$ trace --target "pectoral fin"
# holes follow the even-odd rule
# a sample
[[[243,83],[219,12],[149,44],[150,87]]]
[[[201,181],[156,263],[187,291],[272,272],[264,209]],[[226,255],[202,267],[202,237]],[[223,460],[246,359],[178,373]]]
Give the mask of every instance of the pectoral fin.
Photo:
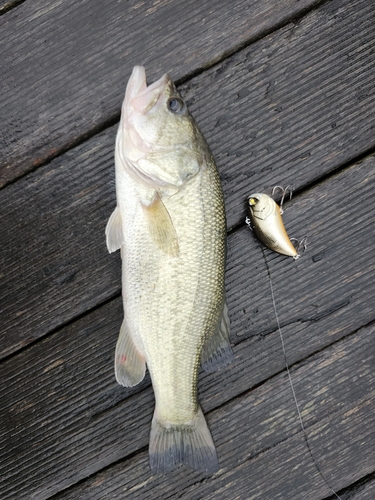
[[[204,345],[201,357],[201,363],[202,367],[205,371],[210,372],[227,365],[232,360],[233,354],[230,344],[229,331],[229,321],[227,303],[224,301],[222,313],[219,318],[216,329],[210,338],[208,338],[205,345]]]
[[[166,254],[174,257],[179,254],[179,250],[178,239],[176,231],[169,213],[159,195],[157,194],[153,202],[147,206],[143,204],[142,205],[143,210],[148,223],[149,231],[152,239],[159,249],[163,251]]]
[[[109,219],[105,230],[107,247],[110,254],[111,253],[121,248],[124,243],[123,233],[122,228],[122,224],[120,211],[118,207],[116,207]]]
[[[119,336],[116,347],[115,356],[115,373],[116,379],[119,384],[127,387],[131,387],[136,385],[144,378],[146,369],[145,360],[134,344],[126,325],[125,318],[121,327]]]

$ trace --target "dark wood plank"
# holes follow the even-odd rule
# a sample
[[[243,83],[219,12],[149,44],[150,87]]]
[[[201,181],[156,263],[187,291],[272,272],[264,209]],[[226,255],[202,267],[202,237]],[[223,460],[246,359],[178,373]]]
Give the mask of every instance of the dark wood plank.
[[[342,496],[343,500],[372,500],[375,496],[375,478],[369,481],[359,485],[355,487],[355,492],[351,491],[351,492]]]
[[[167,71],[177,80],[212,64],[252,40],[294,17],[302,14],[308,8],[321,2],[314,0],[235,0],[228,4],[219,0],[211,0],[209,6],[205,2],[169,0],[151,2],[134,0],[126,2],[82,0],[78,2],[55,0],[48,2],[47,8],[44,0],[35,0],[24,4],[0,18],[0,29],[2,40],[6,41],[0,72],[6,97],[0,104],[1,129],[0,152],[0,186],[57,154],[118,116],[126,82],[134,64],[146,64],[150,80]]]
[[[257,42],[182,86],[190,107],[214,153],[222,177],[228,211],[228,227],[237,224],[245,215],[245,200],[251,193],[277,184],[292,185],[298,189],[357,157],[375,146],[374,121],[375,92],[373,82],[375,59],[373,55],[375,48],[375,8],[365,0],[334,0],[313,11],[296,24],[291,24]]]
[[[217,410],[210,413],[208,419],[221,459],[219,472],[212,477],[204,480],[195,472],[182,468],[166,476],[151,475],[148,467],[146,450],[115,465],[61,494],[57,498],[91,499],[114,498],[124,495],[128,498],[177,498],[239,498],[260,499],[304,498],[313,500],[328,497],[331,491],[318,472],[308,451],[305,440],[300,429],[287,376],[283,373],[254,390],[244,394]],[[374,470],[375,451],[373,446],[375,423],[372,400],[375,394],[372,360],[375,353],[371,336],[375,333],[374,326],[364,329],[318,354],[291,371],[308,435],[309,442],[314,458],[330,485],[337,491],[348,485]],[[45,493],[41,488],[38,492],[38,498],[45,498]]]
[[[241,427],[238,437],[233,444],[232,455],[228,461],[227,469],[221,477],[211,479],[202,484],[196,481],[194,486],[187,488],[182,497],[194,499],[203,498],[211,499],[218,498],[240,498],[245,494],[246,498],[259,500],[265,498],[279,499],[290,498],[301,498],[314,500],[327,497],[332,493],[317,472],[306,449],[305,443],[301,436],[283,441],[242,463],[238,459],[251,448],[252,429],[253,429],[248,410],[238,423]],[[326,417],[308,430],[309,440],[315,459],[335,490],[349,484],[368,471],[373,470],[375,454],[373,444],[375,438],[373,407],[371,400],[359,401],[353,407],[345,401],[345,395],[343,403],[347,406],[347,412],[343,411]],[[225,415],[228,420],[237,418],[237,408],[232,412]],[[147,491],[145,487],[139,498],[147,498]],[[273,425],[274,421],[270,419],[265,425]],[[218,418],[225,418],[224,415],[217,415]],[[372,391],[369,396],[374,397]],[[337,384],[340,375],[336,379]],[[126,469],[122,473],[126,475]]]
[[[27,177],[0,192],[1,228],[1,276],[0,297],[2,316],[1,350],[3,356],[39,337],[96,304],[120,292],[120,255],[110,256],[106,248],[104,230],[115,199],[114,186],[113,145],[116,130],[112,128]]]
[[[0,0],[0,15],[1,15],[7,12],[13,8],[19,5],[25,1],[26,0]]]
[[[7,468],[1,498],[22,497],[25,491],[36,491],[38,498],[43,498],[146,446],[153,409],[153,395],[148,379],[139,387],[123,390],[115,383],[113,372],[113,352],[122,317],[121,302],[118,298],[0,364],[3,434],[2,461]],[[306,231],[310,240],[309,252],[296,263],[290,258],[267,254],[289,361],[293,364],[337,341],[374,319],[373,301],[375,286],[373,281],[375,233],[372,188],[375,176],[375,157],[371,157],[289,202],[284,215],[287,229],[297,235]],[[227,403],[235,409],[239,397],[245,400],[243,412],[253,429],[248,458],[285,437],[273,438],[274,426],[267,421],[265,408],[259,409],[258,420],[249,416],[250,409],[258,400],[265,401],[279,412],[279,398],[287,391],[285,399],[289,413],[278,415],[290,431],[298,432],[298,425],[284,373],[261,389],[253,399],[250,390],[284,369],[284,362],[272,307],[265,265],[259,245],[247,228],[230,235],[227,281],[235,360],[231,366],[219,373],[201,375],[200,398],[204,412],[209,412]],[[309,360],[299,368],[301,383],[314,373],[311,384],[297,389],[306,425],[317,425],[333,411],[343,414],[355,398],[367,400],[373,388],[374,380],[372,370],[362,374],[368,368],[367,355],[372,356],[370,330],[364,330],[359,338],[354,334],[348,349],[346,340],[319,354],[316,366]],[[236,450],[237,444],[227,445],[242,425],[234,419],[229,429],[215,430],[220,456],[225,467],[227,450]],[[363,459],[356,456],[357,464],[346,482],[338,482],[340,488],[366,473]],[[214,430],[216,422],[228,422],[229,417],[209,418]],[[360,200],[361,210],[353,210],[352,200]],[[350,360],[348,368],[343,367],[344,350]],[[327,372],[333,361],[337,375]],[[340,356],[331,354],[332,349],[340,349]],[[315,378],[315,371],[321,372],[321,382]],[[338,376],[341,390],[333,384]],[[229,470],[237,464],[232,456]],[[355,428],[346,431],[356,436]],[[197,479],[193,472],[188,478]],[[141,467],[139,473],[148,475]],[[344,441],[339,435],[337,443]]]
[[[327,11],[327,5],[312,13],[294,29],[281,30],[230,59],[227,66],[210,71],[192,80],[190,89],[185,88],[190,102],[192,93],[198,96],[190,105],[214,150],[223,180],[229,225],[237,223],[244,218],[245,198],[251,191],[281,183],[294,183],[298,188],[369,148],[374,140],[368,123],[372,93],[364,93],[372,81],[371,69],[375,63],[371,53],[373,30],[368,31],[367,16],[375,15],[375,11],[367,12],[367,2],[350,2],[357,10],[346,18],[342,9]],[[1,356],[11,353],[120,291],[119,255],[109,256],[106,251],[103,234],[106,222],[112,210],[115,197],[111,181],[113,177],[113,149],[116,127],[112,127],[1,192],[0,201],[3,222],[0,228],[2,270],[6,270],[0,278],[3,321]],[[292,128],[281,125],[268,98],[261,96],[271,79],[282,78],[281,102],[287,102],[287,116]],[[245,154],[233,161],[227,156],[229,143],[233,147],[241,136]],[[244,113],[244,101],[235,97],[245,86],[248,90],[257,89],[249,98],[249,113]],[[252,159],[256,150],[255,174],[248,175],[248,158]],[[269,155],[264,153],[275,136],[277,126],[278,144]],[[343,63],[349,59],[352,69],[344,65],[341,77],[336,76],[338,62]],[[340,127],[331,128],[332,113],[340,113]],[[302,143],[316,153],[300,159]],[[309,32],[317,34],[311,43],[319,57],[315,60],[308,41]],[[299,98],[297,80],[304,85],[306,99]],[[259,130],[259,136],[255,142],[249,139],[249,130]],[[219,125],[224,109],[231,122]],[[282,76],[289,58],[291,78]],[[336,56],[332,59],[323,56],[323,48]],[[294,71],[295,64],[303,75],[298,80]],[[360,20],[362,25],[354,37],[354,28]],[[246,64],[255,65],[249,75]],[[319,73],[322,82],[310,78]],[[321,101],[324,95],[333,102]],[[260,104],[254,114],[254,107],[258,100]],[[300,132],[291,138],[291,130]],[[331,9],[338,5],[334,2],[329,4]],[[305,121],[309,112],[313,118]],[[340,53],[335,52],[340,43]],[[275,160],[285,155],[281,162]],[[347,78],[342,85],[343,74]]]

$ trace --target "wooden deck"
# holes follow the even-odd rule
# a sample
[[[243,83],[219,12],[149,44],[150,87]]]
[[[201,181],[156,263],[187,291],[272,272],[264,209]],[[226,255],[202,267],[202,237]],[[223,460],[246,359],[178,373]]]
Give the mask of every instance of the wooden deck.
[[[375,498],[375,209],[375,9],[371,0],[208,0],[132,0],[128,1],[0,0],[1,57],[0,140],[0,257],[1,499],[189,499],[318,500],[334,498],[331,488],[343,499],[368,500]],[[231,340],[235,355],[233,364],[213,374],[200,373],[199,398],[218,451],[220,470],[210,478],[182,466],[167,476],[151,474],[148,464],[148,441],[154,402],[149,376],[137,387],[126,389],[116,384],[113,367],[114,349],[122,319],[120,255],[107,253],[104,228],[115,205],[113,153],[120,106],[133,65],[144,64],[150,82],[168,71],[177,83],[216,158],[224,188],[228,225],[227,295],[231,324]],[[285,204],[284,222],[291,237],[308,236],[308,251],[297,261],[263,250],[244,223],[248,194],[269,189],[278,184],[294,186],[293,200]],[[302,431],[285,368],[285,362],[273,308],[265,258],[269,267],[289,365],[309,444]]]

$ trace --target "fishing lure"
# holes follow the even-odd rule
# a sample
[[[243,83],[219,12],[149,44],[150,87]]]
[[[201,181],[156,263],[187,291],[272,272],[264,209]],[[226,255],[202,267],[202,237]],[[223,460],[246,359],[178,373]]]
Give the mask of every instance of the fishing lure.
[[[301,246],[306,249],[306,237],[298,245],[298,249],[294,246],[292,242],[295,238],[290,239],[285,229],[282,218],[282,206],[285,195],[289,187],[284,189],[276,185],[272,192],[272,196],[277,189],[281,189],[283,194],[281,199],[280,206],[269,196],[263,193],[258,193],[252,194],[249,198],[249,207],[250,217],[245,218],[247,225],[253,230],[260,241],[266,246],[272,250],[281,254],[293,257],[295,260],[300,257],[298,250]]]

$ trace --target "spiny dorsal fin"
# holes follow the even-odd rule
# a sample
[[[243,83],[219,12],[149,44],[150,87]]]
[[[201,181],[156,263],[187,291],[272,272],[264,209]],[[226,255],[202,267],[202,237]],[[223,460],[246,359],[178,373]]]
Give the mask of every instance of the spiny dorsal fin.
[[[179,250],[178,239],[176,231],[169,213],[159,195],[157,193],[153,202],[147,206],[143,204],[142,205],[143,210],[148,223],[148,226],[152,239],[159,249],[168,255],[175,257],[179,254]]]

